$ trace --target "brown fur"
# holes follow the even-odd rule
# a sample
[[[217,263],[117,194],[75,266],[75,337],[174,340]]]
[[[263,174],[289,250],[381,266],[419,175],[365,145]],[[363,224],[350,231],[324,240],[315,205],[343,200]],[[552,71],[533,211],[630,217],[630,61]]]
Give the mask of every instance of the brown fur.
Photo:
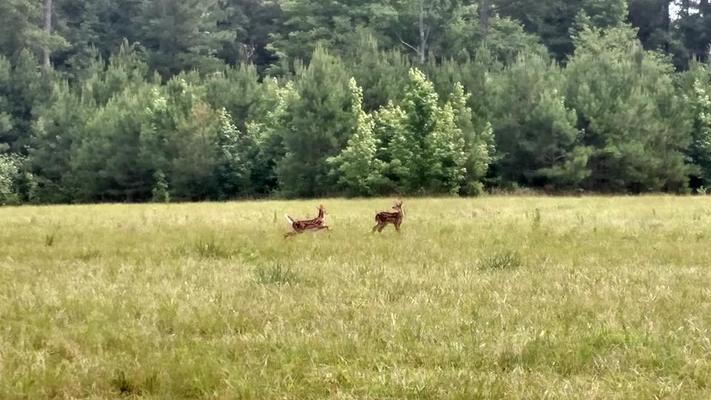
[[[381,232],[389,224],[393,224],[397,232],[400,233],[400,227],[403,221],[404,213],[402,207],[402,201],[397,201],[393,207],[394,212],[380,212],[376,214],[375,219],[377,224],[373,227],[372,232],[376,231]]]
[[[307,220],[295,220],[287,215],[286,217],[291,223],[293,230],[293,232],[286,233],[284,236],[286,238],[309,231],[319,231],[324,229],[329,230],[331,229],[325,224],[325,209],[323,205],[320,205],[318,208],[319,212],[317,217],[313,219]]]

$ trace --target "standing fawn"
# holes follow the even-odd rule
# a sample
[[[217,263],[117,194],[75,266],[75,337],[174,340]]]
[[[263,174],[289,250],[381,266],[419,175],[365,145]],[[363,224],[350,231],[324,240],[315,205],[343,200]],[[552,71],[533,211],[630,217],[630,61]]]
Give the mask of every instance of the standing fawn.
[[[295,220],[286,214],[286,218],[291,225],[294,231],[285,234],[284,237],[286,238],[309,231],[319,231],[324,229],[329,230],[331,229],[325,224],[325,209],[323,205],[319,205],[318,209],[319,211],[318,215],[316,218],[309,220]]]
[[[381,232],[389,223],[393,224],[397,232],[400,233],[400,227],[403,220],[404,214],[402,207],[402,201],[397,201],[393,207],[396,212],[380,212],[376,214],[375,219],[377,225],[373,227],[372,232],[376,231]]]

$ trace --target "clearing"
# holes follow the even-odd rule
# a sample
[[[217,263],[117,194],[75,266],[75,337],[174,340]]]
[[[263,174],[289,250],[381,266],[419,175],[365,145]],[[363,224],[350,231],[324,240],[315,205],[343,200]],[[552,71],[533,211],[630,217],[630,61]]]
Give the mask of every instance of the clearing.
[[[0,208],[0,399],[90,398],[205,399],[446,399],[505,398],[590,399],[711,398],[711,198],[652,196],[571,198],[493,197],[474,199],[405,199],[403,233],[399,237],[390,225],[383,234],[371,234],[375,211],[390,209],[392,199],[282,202],[276,201],[209,204],[75,206]],[[283,216],[313,217],[319,202],[325,204],[333,233],[304,234],[287,241],[281,237],[289,228]]]

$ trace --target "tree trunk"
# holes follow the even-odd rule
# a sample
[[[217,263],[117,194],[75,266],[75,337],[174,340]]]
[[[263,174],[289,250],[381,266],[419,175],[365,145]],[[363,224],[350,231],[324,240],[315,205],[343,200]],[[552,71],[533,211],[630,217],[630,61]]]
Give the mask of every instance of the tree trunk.
[[[480,25],[482,33],[485,37],[488,35],[490,14],[491,2],[490,0],[480,0],[479,10],[480,16]]]
[[[420,0],[419,3],[420,7],[419,14],[419,29],[420,43],[418,47],[418,52],[420,65],[426,63],[426,53],[427,39],[425,21],[425,17],[424,0]]]
[[[44,30],[47,35],[48,40],[52,33],[52,20],[53,0],[44,0]],[[51,68],[50,51],[49,45],[45,44],[43,54],[43,62],[44,68],[48,70]]]

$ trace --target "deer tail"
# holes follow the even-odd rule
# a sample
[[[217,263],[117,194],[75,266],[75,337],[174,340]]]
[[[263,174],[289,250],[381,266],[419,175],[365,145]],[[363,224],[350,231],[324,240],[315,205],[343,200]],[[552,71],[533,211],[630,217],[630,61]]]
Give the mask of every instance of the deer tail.
[[[290,216],[286,215],[285,216],[286,218],[289,223],[292,224],[294,223],[294,221]]]

